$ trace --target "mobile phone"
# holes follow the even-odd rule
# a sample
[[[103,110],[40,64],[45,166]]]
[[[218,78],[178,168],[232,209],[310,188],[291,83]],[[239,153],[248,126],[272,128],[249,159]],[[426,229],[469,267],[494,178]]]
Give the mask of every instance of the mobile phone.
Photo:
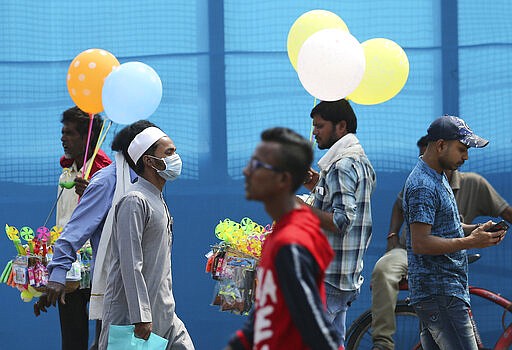
[[[489,232],[496,232],[502,230],[508,230],[509,226],[504,220],[502,220],[488,229],[486,230]]]

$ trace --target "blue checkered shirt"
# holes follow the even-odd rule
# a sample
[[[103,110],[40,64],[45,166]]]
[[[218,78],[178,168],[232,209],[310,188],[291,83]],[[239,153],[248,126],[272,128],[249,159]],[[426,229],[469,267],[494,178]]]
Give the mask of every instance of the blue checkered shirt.
[[[441,255],[421,255],[412,253],[410,224],[417,222],[432,225],[431,234],[443,238],[453,238],[464,237],[463,231],[454,195],[445,175],[438,173],[429,167],[421,158],[407,179],[404,189],[403,207],[406,226],[407,241],[409,285],[412,305],[433,295],[454,296],[463,300],[469,305],[469,299],[466,250]]]
[[[376,177],[373,167],[365,154],[361,151],[361,154],[343,158],[331,165],[325,176],[321,176],[315,191],[315,201],[313,206],[327,212],[333,213],[334,217],[333,221],[339,232],[331,232],[324,230],[335,253],[335,257],[327,269],[325,281],[334,287],[343,290],[355,290],[360,288],[364,279],[361,274],[363,267],[363,258],[371,238],[372,222],[370,198],[376,184]]]

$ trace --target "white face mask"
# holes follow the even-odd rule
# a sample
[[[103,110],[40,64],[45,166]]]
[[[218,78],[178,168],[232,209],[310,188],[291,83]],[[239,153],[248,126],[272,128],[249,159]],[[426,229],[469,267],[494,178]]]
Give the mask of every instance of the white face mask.
[[[166,157],[162,158],[151,156],[153,158],[162,160],[165,163],[166,167],[164,170],[160,170],[153,167],[161,177],[167,181],[171,182],[177,179],[181,173],[182,167],[182,162],[180,156],[176,153],[171,156]]]

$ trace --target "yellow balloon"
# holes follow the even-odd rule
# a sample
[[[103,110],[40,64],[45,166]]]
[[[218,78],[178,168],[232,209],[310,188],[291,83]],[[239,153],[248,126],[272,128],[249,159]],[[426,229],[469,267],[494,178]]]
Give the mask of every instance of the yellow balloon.
[[[364,50],[366,61],[366,69],[361,82],[358,86],[347,98],[356,103],[366,105],[372,105],[384,102],[392,98],[399,93],[407,81],[409,72],[409,62],[407,56],[402,48],[397,44],[389,39],[381,38],[376,38],[365,41],[361,44]]]
[[[324,10],[312,10],[301,15],[293,24],[288,34],[287,43],[287,49],[289,60],[296,71],[297,68],[298,54],[304,42],[313,34],[321,30],[326,29],[338,28],[348,32],[348,28],[342,19],[334,13]]]

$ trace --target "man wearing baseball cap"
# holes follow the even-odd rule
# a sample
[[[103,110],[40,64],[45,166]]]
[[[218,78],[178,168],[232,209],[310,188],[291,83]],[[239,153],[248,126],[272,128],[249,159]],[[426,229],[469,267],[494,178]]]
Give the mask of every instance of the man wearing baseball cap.
[[[421,326],[420,336],[423,349],[478,349],[468,312],[470,302],[468,286],[467,259],[466,249],[489,247],[500,243],[506,231],[490,232],[485,231],[494,224],[490,221],[482,225],[461,223],[454,195],[444,172],[448,170],[457,170],[468,158],[468,148],[483,148],[490,142],[477,136],[462,119],[452,116],[443,116],[432,122],[427,132],[428,144],[425,152],[407,179],[404,189],[403,207],[406,226],[409,271],[408,271],[411,302],[420,320]]]
[[[480,148],[484,147],[490,142],[474,134],[465,121],[460,118],[453,116],[445,115],[435,120],[430,126],[427,131],[427,140],[432,141],[443,140],[448,141],[457,140],[469,148],[469,147]]]

